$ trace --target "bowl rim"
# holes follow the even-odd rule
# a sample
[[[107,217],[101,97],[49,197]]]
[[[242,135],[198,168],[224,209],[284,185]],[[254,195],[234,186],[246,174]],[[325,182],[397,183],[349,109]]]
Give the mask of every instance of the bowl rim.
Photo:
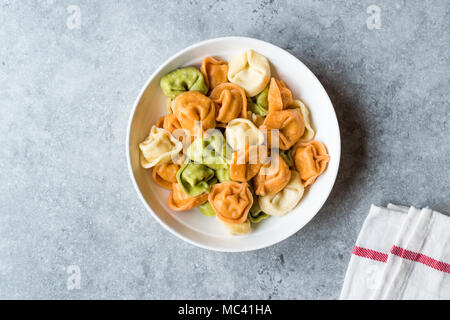
[[[220,252],[244,252],[262,249],[274,245],[283,241],[300,231],[306,224],[310,223],[320,210],[328,199],[331,192],[335,184],[340,165],[341,151],[341,139],[338,119],[333,104],[321,82],[316,76],[302,61],[286,50],[271,43],[255,38],[240,36],[227,36],[221,37],[213,38],[197,42],[177,52],[164,61],[150,76],[140,91],[132,107],[128,121],[126,139],[126,152],[127,164],[130,177],[135,190],[144,206],[159,223],[168,231],[180,239],[200,248]],[[333,173],[332,178],[333,183],[331,183],[326,191],[327,195],[321,202],[318,210],[311,218],[311,219],[292,232],[287,233],[273,242],[264,243],[264,244],[246,248],[229,248],[210,246],[191,239],[175,231],[163,222],[146,201],[136,181],[131,163],[130,148],[130,136],[132,124],[137,107],[143,95],[150,84],[160,71],[175,59],[189,51],[201,46],[224,40],[231,41],[229,40],[251,41],[275,48],[283,51],[295,59],[307,69],[321,86],[332,108],[337,131],[339,138],[339,142],[336,153],[337,161],[336,169]]]

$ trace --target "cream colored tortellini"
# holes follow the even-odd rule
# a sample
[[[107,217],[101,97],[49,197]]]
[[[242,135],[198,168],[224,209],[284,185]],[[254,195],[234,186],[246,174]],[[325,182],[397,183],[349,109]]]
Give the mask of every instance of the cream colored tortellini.
[[[166,97],[166,101],[165,102],[166,108],[169,114],[172,114],[173,112],[173,102],[174,100],[168,97]]]
[[[250,233],[251,229],[251,225],[249,220],[248,219],[243,223],[239,224],[233,223],[229,223],[218,219],[223,225],[231,235],[239,235],[246,234]]]
[[[264,141],[264,135],[250,120],[241,118],[237,118],[228,123],[225,132],[227,142],[231,147],[235,151],[241,150],[247,145],[261,145]]]
[[[302,136],[298,141],[305,142],[309,141],[313,139],[315,135],[315,132],[311,124],[308,107],[301,101],[301,100],[297,99],[293,101],[290,107],[291,108],[298,108],[300,111],[302,115],[304,122],[305,126],[305,130]]]
[[[290,180],[286,186],[279,192],[275,194],[271,195],[261,196],[258,199],[259,205],[262,211],[267,214],[274,216],[281,216],[286,214],[294,209],[300,201],[303,195],[304,190],[299,173],[292,169]]]
[[[183,147],[182,143],[171,135],[167,130],[154,126],[151,128],[150,135],[143,142],[138,145],[141,151],[140,158],[141,166],[144,168],[150,168],[160,164],[168,163],[175,159],[177,159],[179,154]]]
[[[229,62],[228,77],[229,81],[238,85],[245,89],[246,95],[250,97],[256,96],[259,93],[267,86],[271,76],[270,65],[266,57],[252,50],[248,49],[236,56]]]

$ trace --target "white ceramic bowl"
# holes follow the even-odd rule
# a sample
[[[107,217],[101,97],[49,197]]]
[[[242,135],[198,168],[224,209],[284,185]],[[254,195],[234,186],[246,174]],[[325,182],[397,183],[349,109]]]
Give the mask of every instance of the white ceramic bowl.
[[[126,146],[126,152],[131,178],[139,196],[150,213],[168,230],[183,240],[200,247],[213,250],[235,252],[253,250],[276,244],[297,232],[313,218],[323,205],[330,193],[337,175],[340,157],[340,137],[338,124],[335,112],[327,93],[312,72],[294,56],[279,47],[263,41],[242,37],[223,37],[200,42],[181,51],[167,60],[152,74],[139,95],[132,110],[129,122]],[[175,212],[169,209],[167,202],[169,191],[161,188],[154,183],[151,177],[151,170],[143,169],[139,163],[139,151],[138,144],[148,136],[151,127],[159,117],[167,113],[165,105],[165,97],[159,85],[161,77],[175,68],[192,65],[199,67],[205,56],[218,56],[228,61],[244,48],[250,48],[262,54],[270,61],[273,75],[284,81],[291,90],[294,98],[301,98],[309,107],[313,125],[316,130],[315,139],[323,142],[327,147],[331,158],[327,170],[311,187],[295,210],[282,217],[272,217],[260,223],[252,226],[252,233],[238,237],[229,235],[215,217],[205,217],[196,209],[186,212]]]

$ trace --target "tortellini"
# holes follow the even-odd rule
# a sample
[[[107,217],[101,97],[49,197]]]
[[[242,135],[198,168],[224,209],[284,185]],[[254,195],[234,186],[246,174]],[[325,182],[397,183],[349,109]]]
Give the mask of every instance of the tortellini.
[[[294,162],[292,156],[291,148],[290,150],[279,150],[279,154],[290,168],[294,166]]]
[[[247,96],[252,97],[258,94],[265,88],[269,81],[271,76],[270,65],[266,57],[252,50],[248,49],[235,56],[229,63],[228,78],[231,83],[234,83],[245,89]]]
[[[189,163],[183,165],[178,172],[176,177],[179,185],[188,196],[194,197],[203,193],[208,193],[210,189],[213,184],[217,183],[214,170],[204,165],[200,164]]]
[[[180,123],[175,115],[176,114],[169,114],[160,118],[159,118],[156,124],[157,127],[162,128],[170,132],[174,138],[182,142],[183,146],[183,150],[187,148],[191,144],[193,140],[193,136],[191,136],[190,132],[182,128]],[[182,157],[180,157],[180,162],[182,162]]]
[[[228,166],[226,158],[226,143],[222,135],[219,131],[215,131],[206,138],[198,138],[191,144],[187,150],[187,154],[189,158],[193,161],[197,163],[203,164],[211,168],[216,170],[221,169],[228,169]]]
[[[228,63],[224,60],[216,59],[213,57],[206,57],[203,61],[200,70],[202,73],[207,86],[209,87],[209,90],[212,90],[220,84],[227,82],[228,67]]]
[[[278,155],[272,154],[272,160],[264,165],[254,179],[255,194],[261,196],[275,194],[282,190],[288,183],[291,177],[291,172],[288,166],[284,160]]]
[[[304,134],[302,136],[298,141],[305,142],[309,141],[313,139],[315,135],[315,131],[312,127],[310,120],[309,111],[307,107],[302,101],[297,99],[298,100],[293,100],[293,102],[290,107],[298,108],[300,111],[304,120],[305,128]]]
[[[173,113],[173,109],[172,107],[173,103],[173,99],[172,99],[168,97],[166,97],[166,104],[165,102],[166,108],[169,114]]]
[[[208,88],[204,80],[203,74],[197,69],[193,67],[187,67],[185,68],[181,68],[170,72],[161,78],[160,84],[161,88],[166,96],[173,99],[183,92],[190,91],[198,91],[206,95]]]
[[[200,205],[197,207],[201,214],[205,215],[206,216],[215,216],[215,214],[214,210],[209,202],[210,201],[208,201],[201,205]]]
[[[181,125],[177,118],[174,114],[170,114],[159,118],[159,119],[156,124],[157,127],[162,128],[172,133],[177,129],[181,129]]]
[[[303,195],[304,190],[299,173],[292,169],[290,181],[282,190],[275,194],[271,195],[262,196],[258,198],[259,205],[264,213],[274,216],[281,216],[286,214],[294,209],[300,201]]]
[[[284,82],[278,80],[273,77],[270,82],[268,94],[268,107],[269,113],[273,111],[279,111],[284,109],[288,106],[292,104],[292,94],[290,90],[285,86]]]
[[[294,161],[296,170],[299,172],[301,180],[305,187],[314,183],[317,178],[325,171],[328,165],[330,158],[327,150],[324,144],[318,141],[313,140],[313,141],[303,143],[303,142],[298,143],[295,148],[293,152]]]
[[[250,111],[247,112],[247,117],[256,127],[260,127],[263,123],[265,119],[264,117],[256,114]]]
[[[269,113],[260,129],[266,132],[266,136],[268,145],[274,147],[271,140],[271,130],[278,129],[279,141],[278,149],[286,150],[292,147],[300,138],[303,135],[305,128],[304,122],[299,110],[293,109],[286,109],[288,110],[274,111]]]
[[[219,169],[216,170],[216,176],[219,182],[231,181],[232,180],[230,174],[230,169],[228,166],[227,168],[223,168]]]
[[[253,197],[251,192],[247,183],[242,183],[227,181],[213,186],[208,196],[208,199],[216,213],[218,219],[224,222],[236,224],[243,224],[247,219],[248,213],[253,203]]]
[[[215,102],[216,106],[216,121],[223,123],[227,123],[236,118],[247,118],[247,100],[245,92],[242,88],[235,84],[231,83],[222,83],[213,89],[209,97]]]
[[[265,89],[253,98],[248,98],[248,104],[247,109],[258,115],[262,116],[266,116],[268,113],[269,109],[268,98],[269,91],[269,87],[268,85]]]
[[[225,227],[231,235],[239,235],[246,234],[250,233],[251,229],[251,225],[249,220],[247,220],[243,223],[239,224],[226,222],[219,219],[219,220]]]
[[[264,220],[270,217],[271,216],[265,213],[260,209],[257,211],[252,212],[252,210],[249,212],[248,219],[251,223],[259,223]],[[258,201],[255,202],[258,203],[257,208],[260,208]]]
[[[248,146],[241,150],[234,153],[232,158],[232,162],[230,166],[230,176],[232,180],[237,181],[244,182],[248,181],[258,174],[260,170],[267,157],[267,148],[262,146],[258,146],[252,145],[253,146]]]
[[[248,220],[252,223],[259,223],[264,220],[270,217],[270,215],[268,215],[262,211],[260,206],[259,204],[258,197],[254,192],[253,188],[251,188],[253,199],[253,204],[249,211],[248,218]]]
[[[208,194],[204,193],[194,197],[191,197],[186,194],[178,183],[172,183],[172,190],[169,196],[168,204],[171,209],[175,211],[186,211],[203,204],[208,201]]]
[[[181,142],[174,138],[167,130],[153,126],[150,131],[150,135],[142,143],[138,144],[141,151],[140,158],[141,167],[145,168],[149,168],[153,167],[158,164],[162,164],[171,162],[178,158],[178,153],[182,150],[183,146]]]
[[[171,190],[172,188],[172,183],[176,183],[177,181],[177,173],[180,168],[180,166],[176,164],[172,163],[168,164],[164,164],[156,165],[152,170],[152,177],[155,182],[160,186],[166,189]]]
[[[190,91],[181,94],[176,97],[173,103],[173,110],[180,123],[182,128],[187,130],[192,135],[197,136],[201,136],[202,132],[216,127],[215,115],[216,111],[214,102],[209,98],[197,91]]]
[[[228,123],[225,132],[227,142],[231,147],[234,151],[238,151],[242,149],[247,145],[261,145],[264,141],[264,135],[251,121],[247,119],[237,118]]]

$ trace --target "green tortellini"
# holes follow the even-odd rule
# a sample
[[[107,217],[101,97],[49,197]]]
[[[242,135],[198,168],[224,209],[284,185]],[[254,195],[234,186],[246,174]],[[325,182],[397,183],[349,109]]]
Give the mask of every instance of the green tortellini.
[[[178,95],[184,92],[189,91],[198,91],[206,95],[208,88],[206,84],[202,73],[197,69],[193,67],[187,67],[174,70],[162,77],[160,83],[161,88],[166,96],[173,99]]]
[[[213,134],[206,138],[198,138],[188,147],[187,152],[188,157],[194,162],[202,164],[207,166],[212,169],[216,170],[223,169],[228,169],[228,164],[226,158],[226,143],[221,133],[218,132]]]
[[[217,183],[214,170],[206,166],[201,164],[187,163],[182,166],[177,173],[177,180],[180,186],[185,193],[189,196],[194,197],[203,193],[208,193],[210,189],[213,184]]]
[[[291,154],[291,149],[287,150],[279,150],[279,154],[289,167],[293,167],[294,163],[294,161]]]
[[[252,192],[253,200],[253,204],[249,211],[248,218],[248,220],[252,223],[258,223],[270,217],[271,216],[267,214],[262,211],[260,207],[259,202],[257,199],[258,196],[254,193],[253,187],[251,187],[250,190]]]
[[[268,98],[269,86],[267,86],[264,90],[255,97],[253,98],[248,98],[248,110],[251,111],[256,114],[262,116],[266,116],[268,113]]]
[[[199,208],[200,213],[206,216],[215,216],[215,212],[208,200],[207,202],[201,205],[197,206],[198,210]]]
[[[216,171],[216,176],[219,181],[219,182],[230,181],[232,180],[230,176],[230,172],[229,167],[228,168],[218,169]]]
[[[258,213],[252,212],[251,209],[248,215],[248,218],[251,223],[255,223],[255,224],[260,222],[270,217],[271,216],[264,213],[265,212],[259,211]],[[258,206],[259,208],[259,203]]]
[[[226,142],[221,133],[217,131],[205,138],[198,138],[188,147],[187,152],[188,158],[196,164],[201,164],[215,171],[215,176],[219,182],[231,181],[229,166],[226,159]]]

